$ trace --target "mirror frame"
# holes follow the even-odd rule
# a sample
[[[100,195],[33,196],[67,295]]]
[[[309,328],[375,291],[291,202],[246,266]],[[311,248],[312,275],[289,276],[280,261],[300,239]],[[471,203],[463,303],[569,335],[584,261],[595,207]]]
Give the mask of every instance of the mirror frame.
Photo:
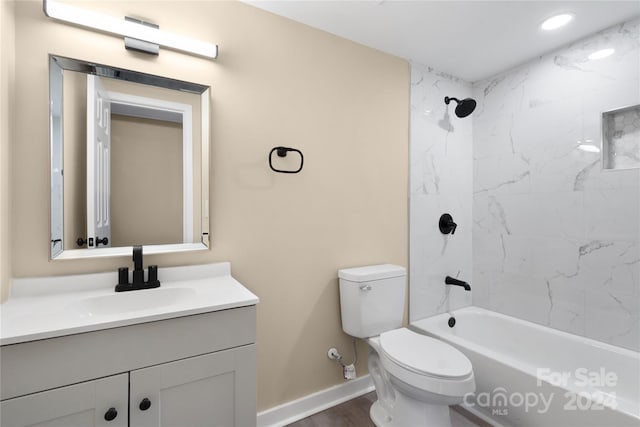
[[[50,202],[50,260],[124,256],[132,253],[132,246],[111,247],[103,248],[64,249],[64,212],[63,155],[64,151],[63,118],[63,75],[65,70],[73,71],[174,90],[200,95],[201,105],[201,156],[202,162],[201,169],[203,180],[209,180],[209,160],[210,132],[209,125],[210,87],[203,85],[119,68],[50,54],[49,59],[49,120],[50,180],[51,197]],[[201,241],[197,243],[184,243],[153,245],[144,245],[144,254],[155,254],[202,250],[209,250],[209,195],[205,194],[206,198],[201,196],[201,212],[202,230]]]

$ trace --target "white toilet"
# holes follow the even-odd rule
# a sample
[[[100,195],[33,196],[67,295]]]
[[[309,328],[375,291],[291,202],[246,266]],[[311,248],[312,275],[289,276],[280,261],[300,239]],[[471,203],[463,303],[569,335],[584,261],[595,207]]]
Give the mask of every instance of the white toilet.
[[[465,394],[475,391],[474,377],[471,363],[463,353],[446,343],[401,327],[404,307],[406,271],[403,267],[387,264],[339,270],[342,324],[344,332],[354,337],[366,339],[370,347],[368,367],[378,396],[370,411],[371,420],[379,427],[392,427],[451,426],[448,406],[461,403]]]

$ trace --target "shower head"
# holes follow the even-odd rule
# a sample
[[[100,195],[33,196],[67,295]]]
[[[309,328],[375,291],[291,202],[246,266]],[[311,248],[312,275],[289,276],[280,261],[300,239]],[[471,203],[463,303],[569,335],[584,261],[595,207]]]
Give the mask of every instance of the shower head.
[[[460,100],[456,98],[450,97],[445,97],[444,100],[447,105],[449,104],[451,100],[456,101],[458,105],[456,106],[455,113],[460,119],[466,117],[472,113],[476,107],[476,101],[471,98],[467,98]]]

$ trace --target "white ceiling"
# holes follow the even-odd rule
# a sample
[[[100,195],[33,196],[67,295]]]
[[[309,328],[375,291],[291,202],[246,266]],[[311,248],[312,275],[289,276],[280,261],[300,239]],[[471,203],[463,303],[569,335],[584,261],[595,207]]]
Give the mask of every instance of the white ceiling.
[[[627,1],[521,1],[517,0],[487,1],[481,0],[471,1],[443,0],[439,1],[373,0],[356,1],[282,0],[245,0],[245,2],[260,8],[373,48],[446,72],[470,82],[478,81],[520,64],[532,58],[551,51],[610,26],[640,15],[640,0]],[[540,22],[560,12],[572,12],[576,17],[569,25],[553,32],[545,32],[539,29]]]

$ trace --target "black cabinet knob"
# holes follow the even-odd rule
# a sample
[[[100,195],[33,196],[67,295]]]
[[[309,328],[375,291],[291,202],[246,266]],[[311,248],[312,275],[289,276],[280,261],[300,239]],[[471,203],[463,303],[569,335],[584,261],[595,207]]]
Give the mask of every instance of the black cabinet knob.
[[[112,407],[108,409],[104,416],[104,418],[106,421],[110,421],[114,420],[117,416],[118,412],[117,411],[114,407]]]
[[[151,404],[150,400],[148,398],[144,398],[140,403],[139,405],[139,409],[143,411],[145,411],[150,408]]]

